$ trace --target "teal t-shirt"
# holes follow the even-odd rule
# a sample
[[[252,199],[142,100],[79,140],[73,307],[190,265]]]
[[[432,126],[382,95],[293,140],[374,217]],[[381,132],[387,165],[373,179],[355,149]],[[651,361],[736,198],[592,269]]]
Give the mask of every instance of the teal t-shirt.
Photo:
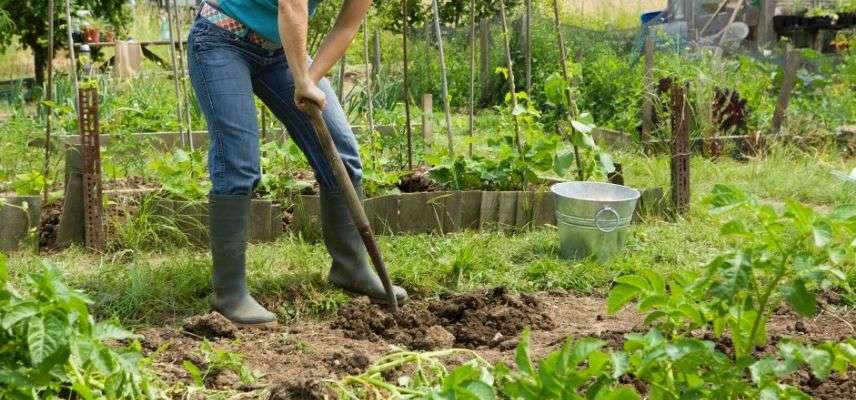
[[[278,0],[220,0],[218,6],[224,13],[242,22],[248,27],[266,39],[272,42],[281,44],[278,28]],[[317,5],[322,0],[308,0],[309,17],[313,15]]]

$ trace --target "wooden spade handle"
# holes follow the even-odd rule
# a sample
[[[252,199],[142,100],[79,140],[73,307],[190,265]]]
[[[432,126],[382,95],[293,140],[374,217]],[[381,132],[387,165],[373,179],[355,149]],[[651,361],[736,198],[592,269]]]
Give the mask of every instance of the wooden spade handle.
[[[359,233],[386,292],[389,309],[393,313],[397,313],[398,305],[389,276],[373,233],[362,203],[359,198],[344,164],[336,148],[331,135],[323,119],[321,111],[317,105],[307,100],[305,111],[313,125],[318,139],[340,189],[344,194],[350,216]]]

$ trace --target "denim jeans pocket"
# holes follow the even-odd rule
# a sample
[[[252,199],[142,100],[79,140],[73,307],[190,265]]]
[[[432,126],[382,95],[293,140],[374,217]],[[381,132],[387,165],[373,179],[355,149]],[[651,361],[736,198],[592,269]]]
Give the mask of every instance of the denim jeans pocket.
[[[198,19],[192,28],[190,34],[190,45],[192,50],[199,53],[205,52],[209,50],[222,48],[226,46],[233,46],[239,44],[240,39],[236,34],[224,30],[203,19]]]

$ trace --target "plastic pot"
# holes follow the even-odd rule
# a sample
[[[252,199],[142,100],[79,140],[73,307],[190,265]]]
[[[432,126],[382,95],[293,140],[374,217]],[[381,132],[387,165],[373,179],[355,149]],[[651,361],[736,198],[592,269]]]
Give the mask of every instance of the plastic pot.
[[[83,36],[84,43],[95,43],[99,42],[100,36],[100,32],[98,28],[89,26],[85,28],[82,32]]]

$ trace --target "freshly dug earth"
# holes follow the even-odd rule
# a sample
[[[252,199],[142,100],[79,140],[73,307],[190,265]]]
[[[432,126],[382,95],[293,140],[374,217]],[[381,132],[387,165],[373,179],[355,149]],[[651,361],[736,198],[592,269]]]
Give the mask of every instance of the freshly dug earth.
[[[353,302],[339,312],[339,317],[330,327],[345,330],[346,336],[356,339],[377,341],[381,338],[412,349],[425,350],[453,347],[476,348],[497,346],[506,340],[515,338],[527,326],[537,330],[552,330],[555,326],[550,316],[545,313],[541,304],[535,297],[528,295],[513,296],[498,288],[486,294],[457,294],[436,300],[405,305],[397,315],[392,315],[366,301]]]
[[[214,376],[205,380],[214,388],[246,391],[267,387],[273,399],[321,399],[331,395],[322,381],[360,373],[373,361],[403,346],[418,349],[461,347],[475,348],[487,361],[513,363],[518,334],[526,326],[532,326],[531,346],[533,358],[541,358],[561,346],[568,337],[598,337],[617,347],[626,333],[646,331],[640,315],[628,309],[615,315],[605,315],[605,299],[557,293],[542,293],[531,295],[511,295],[500,289],[485,293],[457,294],[438,299],[414,301],[401,308],[400,315],[393,318],[382,307],[368,304],[366,300],[357,300],[342,308],[333,321],[306,320],[271,330],[237,330],[216,313],[190,318],[183,326],[152,329],[144,332],[143,346],[154,357],[155,367],[168,383],[192,381],[182,366],[183,360],[189,360],[204,370],[206,366],[200,347],[204,337],[218,348],[234,351],[244,358],[247,366],[263,375],[255,385],[243,386],[235,378]],[[856,312],[825,305],[825,311],[813,319],[801,319],[786,311],[774,314],[768,332],[776,340],[791,338],[813,342],[853,337]],[[818,399],[856,399],[856,370],[846,376],[834,376],[824,382],[818,382],[806,374],[795,377],[793,382]],[[452,357],[450,365],[465,361]]]

